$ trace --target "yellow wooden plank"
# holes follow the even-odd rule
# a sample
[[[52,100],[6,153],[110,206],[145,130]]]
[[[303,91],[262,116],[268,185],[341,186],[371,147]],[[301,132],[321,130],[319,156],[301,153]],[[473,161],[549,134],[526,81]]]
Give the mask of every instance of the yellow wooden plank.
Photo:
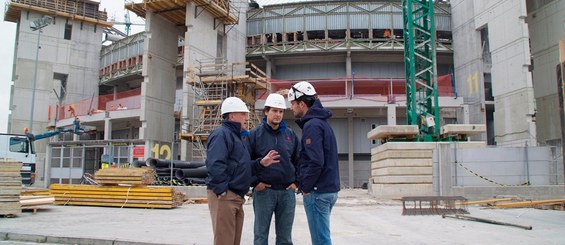
[[[173,201],[161,200],[140,200],[126,199],[128,200],[122,199],[124,200],[116,199],[108,199],[88,198],[74,198],[70,199],[57,199],[57,201],[63,201],[84,202],[90,202],[111,203],[127,203],[146,204],[173,205]]]
[[[143,192],[172,193],[174,188],[165,186],[149,186],[137,187],[117,186],[109,187],[105,186],[89,185],[82,185],[60,184],[53,184],[50,186],[50,190],[83,190],[106,191],[120,191],[139,192]]]
[[[73,192],[58,190],[54,190],[50,192],[53,195],[72,194],[71,195],[77,194],[82,195],[107,195],[126,194],[127,192],[120,192],[98,191],[71,191]],[[129,192],[128,195],[131,196],[145,196],[164,197],[171,196],[171,193],[162,193],[142,192]]]
[[[173,197],[172,196],[166,197],[156,197],[146,196],[142,196],[114,195],[91,195],[71,194],[58,194],[53,196],[58,200],[65,200],[77,198],[87,198],[108,199],[118,199],[145,200],[162,200],[169,201],[173,199]]]
[[[518,202],[506,203],[498,204],[491,207],[493,208],[512,208],[529,207],[541,204],[554,203],[560,203],[565,202],[565,199],[551,199],[553,200],[548,200],[530,201]]]
[[[149,208],[158,208],[169,209],[175,207],[171,205],[144,204],[140,204],[128,203],[124,204],[118,203],[110,203],[88,202],[77,202],[71,201],[67,202],[63,201],[56,201],[55,204],[66,205],[71,205],[92,206],[96,206],[117,207],[128,207]]]
[[[455,204],[457,205],[470,205],[483,204],[499,202],[506,201],[510,201],[514,199],[512,198],[501,198],[497,199],[491,199],[485,200],[475,201],[461,202]]]

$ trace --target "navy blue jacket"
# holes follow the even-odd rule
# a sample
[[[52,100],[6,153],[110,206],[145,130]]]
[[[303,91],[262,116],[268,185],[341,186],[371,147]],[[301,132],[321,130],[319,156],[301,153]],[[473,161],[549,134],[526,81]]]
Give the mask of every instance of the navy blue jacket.
[[[271,150],[276,150],[280,156],[280,162],[273,164],[258,174],[255,180],[252,184],[253,188],[259,182],[270,184],[272,189],[283,190],[291,184],[296,182],[297,169],[297,161],[299,149],[299,142],[297,137],[293,130],[287,127],[286,123],[282,120],[278,129],[274,130],[268,125],[265,118],[263,118],[263,124],[250,131],[249,139],[252,159],[259,159],[266,155]]]
[[[243,197],[249,190],[253,175],[262,170],[263,168],[258,161],[252,161],[249,154],[247,137],[241,137],[241,124],[239,123],[224,120],[221,127],[213,131],[210,135],[207,141],[207,157],[205,161],[208,173],[206,180],[207,189],[211,189],[214,193],[219,194],[229,190]]]
[[[331,111],[324,108],[319,100],[316,100],[312,106],[304,116],[304,117],[296,121],[302,130],[301,148],[299,162],[300,169],[299,174],[299,188],[304,193],[309,193],[313,191],[322,193],[333,192],[338,192],[340,189],[340,179],[339,172],[338,155],[336,139],[332,129],[327,121],[332,115]]]

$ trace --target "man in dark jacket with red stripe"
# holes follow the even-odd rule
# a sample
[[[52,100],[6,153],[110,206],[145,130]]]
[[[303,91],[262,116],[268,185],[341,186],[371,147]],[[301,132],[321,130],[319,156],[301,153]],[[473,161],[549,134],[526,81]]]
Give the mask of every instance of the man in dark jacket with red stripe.
[[[280,162],[265,169],[255,177],[258,179],[253,183],[253,206],[255,214],[254,233],[254,245],[267,245],[271,220],[274,213],[275,221],[276,245],[292,245],[292,229],[295,213],[296,197],[295,193],[297,189],[296,183],[297,179],[296,176],[298,168],[297,163],[299,144],[298,138],[292,129],[288,128],[283,120],[283,115],[286,108],[286,100],[281,94],[270,94],[265,101],[263,124],[251,130],[249,140],[251,147],[251,155],[252,159],[263,156],[272,150],[276,150],[280,156]]]
[[[333,207],[337,200],[337,195],[340,189],[340,181],[336,139],[332,129],[327,121],[332,115],[331,111],[324,108],[317,96],[315,89],[310,83],[303,81],[292,86],[289,91],[288,98],[291,103],[291,108],[295,117],[299,119],[296,122],[302,130],[301,149],[299,157],[299,188],[303,195],[304,206],[307,217],[312,243],[314,245],[326,245],[331,244],[330,223],[330,215]]]

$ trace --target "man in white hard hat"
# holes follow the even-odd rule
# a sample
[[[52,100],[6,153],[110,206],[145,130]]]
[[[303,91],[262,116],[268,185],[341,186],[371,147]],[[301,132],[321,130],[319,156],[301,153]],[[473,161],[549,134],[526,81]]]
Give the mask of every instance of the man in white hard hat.
[[[304,81],[293,85],[290,89],[288,96],[294,116],[299,119],[295,121],[302,130],[301,148],[299,156],[299,172],[298,176],[299,182],[299,189],[303,195],[303,200],[311,237],[312,245],[326,245],[331,244],[330,219],[331,211],[337,200],[337,195],[340,189],[340,181],[336,139],[333,130],[327,121],[332,115],[331,111],[324,108],[319,100],[314,87],[309,83]]]
[[[206,179],[208,203],[211,217],[214,235],[214,244],[229,245],[240,244],[244,218],[243,204],[245,201],[244,196],[249,190],[253,176],[272,164],[278,162],[278,153],[274,150],[267,153],[265,157],[255,160],[251,160],[248,147],[246,126],[249,111],[247,105],[240,99],[236,97],[229,97],[222,102],[221,111],[223,119],[221,127],[213,131],[207,139],[207,153],[206,164],[208,175]]]
[[[296,198],[295,193],[297,189],[296,183],[297,179],[297,161],[299,149],[299,142],[295,133],[289,128],[283,120],[283,115],[286,108],[286,100],[282,95],[274,93],[268,96],[265,102],[263,113],[265,114],[262,125],[251,130],[249,140],[251,147],[251,155],[252,159],[263,156],[272,150],[276,150],[280,156],[280,163],[273,165],[259,173],[252,184],[254,188],[253,193],[253,206],[255,215],[254,230],[254,245],[267,245],[268,243],[271,220],[274,213],[275,221],[276,245],[289,245],[293,244],[291,235],[295,212]]]

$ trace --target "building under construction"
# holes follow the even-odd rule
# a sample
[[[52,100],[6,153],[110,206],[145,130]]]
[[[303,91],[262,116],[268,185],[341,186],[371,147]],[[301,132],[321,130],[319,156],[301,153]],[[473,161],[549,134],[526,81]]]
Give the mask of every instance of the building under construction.
[[[379,140],[367,140],[367,133],[380,125],[403,125],[407,123],[402,1],[289,1],[263,6],[245,1],[211,0],[174,1],[162,0],[145,0],[125,3],[125,8],[146,20],[145,32],[125,37],[107,46],[100,45],[105,33],[116,33],[95,1],[37,1],[11,0],[8,5],[5,20],[19,23],[9,131],[19,132],[29,120],[28,98],[36,91],[33,131],[37,132],[48,128],[69,126],[76,115],[92,132],[75,139],[61,137],[37,145],[47,167],[37,173],[47,178],[45,184],[77,181],[83,173],[96,169],[103,154],[119,165],[149,158],[199,160],[205,157],[205,142],[210,132],[220,124],[219,105],[225,97],[238,96],[251,106],[253,124],[259,120],[265,97],[272,92],[284,93],[295,82],[306,80],[314,84],[324,105],[334,113],[330,122],[337,136],[342,184],[345,188],[370,186],[377,171],[372,166],[372,149],[382,144]],[[527,147],[546,145],[560,146],[560,127],[555,126],[556,114],[548,111],[558,100],[548,85],[539,96],[532,83],[532,69],[555,69],[555,64],[536,63],[536,67],[531,66],[528,41],[532,41],[532,47],[542,47],[528,36],[528,23],[543,26],[550,22],[533,16],[550,8],[563,8],[562,3],[531,6],[530,2],[503,0],[486,3],[460,0],[434,2],[437,91],[439,95],[439,124],[480,124],[486,126],[486,132],[470,138],[491,145]],[[37,34],[26,23],[49,13],[57,13],[53,23],[43,28],[40,41],[37,87],[33,90],[31,85]],[[563,169],[556,157],[548,157],[546,165],[557,166],[551,171],[539,174],[556,180],[550,183],[562,183]],[[416,178],[426,185],[432,186],[431,167]],[[284,120],[300,134],[288,111]],[[551,78],[540,78],[540,84],[550,84]]]

